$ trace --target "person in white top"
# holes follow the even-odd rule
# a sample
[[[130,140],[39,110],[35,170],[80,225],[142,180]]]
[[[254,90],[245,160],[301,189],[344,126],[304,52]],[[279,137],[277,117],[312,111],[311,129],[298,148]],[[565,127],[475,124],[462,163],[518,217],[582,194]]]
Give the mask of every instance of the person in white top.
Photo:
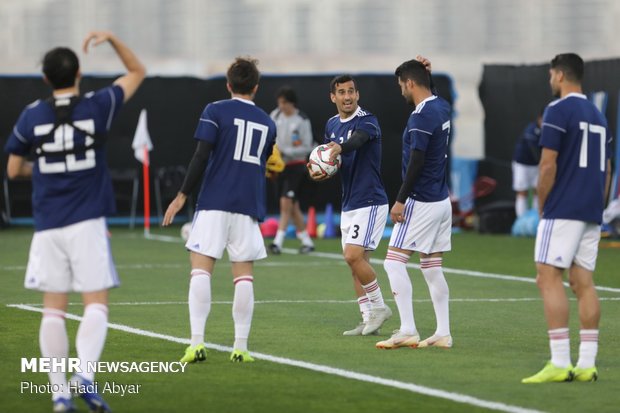
[[[278,107],[271,112],[270,116],[275,121],[277,129],[277,146],[286,165],[285,169],[278,177],[278,184],[280,211],[278,230],[273,242],[269,247],[270,252],[274,254],[280,254],[289,222],[292,218],[296,231],[297,237],[302,243],[299,249],[299,253],[308,253],[314,250],[314,245],[305,228],[304,217],[299,204],[299,194],[307,188],[308,176],[305,166],[307,158],[313,147],[313,140],[311,124],[309,118],[297,108],[297,96],[294,90],[287,86],[283,86],[277,93],[277,103]]]

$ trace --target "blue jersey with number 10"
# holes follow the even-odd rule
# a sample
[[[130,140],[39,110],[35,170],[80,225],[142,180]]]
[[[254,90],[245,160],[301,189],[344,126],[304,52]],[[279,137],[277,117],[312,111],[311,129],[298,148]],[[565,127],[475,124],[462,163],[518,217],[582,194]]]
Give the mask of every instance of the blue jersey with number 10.
[[[581,94],[571,93],[563,98],[550,103],[544,112],[540,145],[558,152],[556,178],[543,208],[543,219],[570,219],[588,222],[601,223],[604,204],[606,165],[611,153],[611,138],[605,118],[596,107]]]
[[[42,148],[45,152],[45,156],[40,156],[34,161],[32,178],[33,186],[32,201],[35,230],[39,231],[62,227],[86,220],[109,215],[115,212],[115,203],[110,176],[107,168],[105,147],[99,145],[78,153],[66,153],[64,151],[86,147],[93,139],[81,132],[78,128],[91,134],[106,135],[113,119],[123,103],[123,90],[118,86],[112,86],[85,95],[73,109],[71,119],[76,128],[68,124],[60,125],[50,137],[57,117],[51,103],[39,100],[25,108],[18,120],[5,146],[5,152],[20,156],[26,156],[45,139]],[[68,102],[71,96],[56,96],[57,103],[60,99]]]
[[[271,152],[276,136],[276,125],[266,112],[255,106],[253,101],[237,98],[211,103],[205,107],[194,135],[196,139],[206,141],[214,145],[208,164],[197,204],[197,210],[218,210],[247,215],[259,220],[263,219],[266,213],[266,157]]]

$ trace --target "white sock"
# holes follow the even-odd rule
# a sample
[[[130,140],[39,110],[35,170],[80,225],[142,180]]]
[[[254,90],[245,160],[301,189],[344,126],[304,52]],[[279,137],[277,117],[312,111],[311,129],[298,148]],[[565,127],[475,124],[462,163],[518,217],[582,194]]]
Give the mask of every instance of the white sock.
[[[524,214],[527,210],[527,196],[521,195],[516,195],[516,200],[515,204],[516,216],[519,217]]]
[[[44,308],[39,333],[39,341],[42,357],[49,358],[68,358],[69,344],[65,324],[65,312],[61,310],[49,308]],[[50,372],[48,375],[50,384],[61,391],[52,393],[52,399],[55,400],[60,397],[68,397],[69,393],[65,372]]]
[[[303,230],[302,232],[297,232],[296,234],[297,238],[301,241],[303,245],[312,247],[315,245],[314,244],[307,232],[307,230]]]
[[[580,337],[579,358],[577,364],[577,368],[590,368],[594,367],[598,349],[598,341],[599,329],[580,329]]]
[[[551,354],[551,361],[554,366],[562,368],[566,368],[570,366],[571,362],[570,357],[569,330],[568,328],[558,328],[560,329],[548,330]]]
[[[83,317],[77,332],[76,341],[76,348],[82,371],[81,376],[86,379],[92,381],[94,380],[94,373],[87,368],[89,362],[94,362],[99,361],[105,342],[107,333],[108,313],[108,309],[106,305],[99,303],[93,303],[85,306]]]
[[[376,279],[368,284],[362,286],[370,302],[371,308],[381,308],[385,307],[385,305],[378,282]]]
[[[287,231],[278,229],[275,237],[273,243],[279,247],[281,248]]]
[[[434,335],[443,336],[450,335],[449,310],[449,290],[442,268],[442,258],[420,258],[421,270],[427,283],[432,301],[437,322],[437,328]]]
[[[190,318],[191,340],[190,346],[195,346],[204,343],[204,334],[206,322],[211,309],[211,275],[208,271],[201,269],[192,269],[188,297],[189,312]]]
[[[370,302],[367,296],[365,294],[364,296],[358,297],[357,301],[358,303],[363,322],[365,323],[369,320],[369,316],[370,310],[371,309]]]
[[[247,351],[247,344],[252,320],[254,305],[253,278],[251,275],[245,275],[236,278],[233,280],[235,288],[232,311],[235,331],[234,349],[243,351]]]
[[[401,333],[413,335],[417,333],[414,317],[412,298],[413,290],[411,281],[406,268],[406,264],[409,258],[406,254],[388,250],[386,258],[384,261],[384,268],[388,276],[393,295],[398,309],[401,322],[400,329]]]
[[[533,195],[532,200],[532,208],[537,211],[538,211],[539,206],[538,201],[538,197],[537,195]]]

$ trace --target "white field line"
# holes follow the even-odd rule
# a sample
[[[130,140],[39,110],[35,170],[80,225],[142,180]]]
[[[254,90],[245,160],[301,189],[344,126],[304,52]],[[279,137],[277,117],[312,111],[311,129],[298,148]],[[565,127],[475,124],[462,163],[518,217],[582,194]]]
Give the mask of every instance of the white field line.
[[[180,262],[178,263],[155,263],[151,264],[147,263],[121,264],[116,264],[115,267],[120,270],[137,269],[135,270],[148,269],[168,268],[173,269],[185,269],[188,273],[190,267],[188,262]],[[291,267],[298,266],[301,264],[296,261],[258,261],[253,264],[258,267]],[[0,270],[5,271],[25,271],[27,267],[26,265],[16,265],[14,266],[0,266]],[[316,266],[324,266],[325,264],[321,262],[304,262],[303,267]],[[222,261],[218,261],[217,267],[227,266],[231,266],[231,262]],[[347,265],[343,262],[337,264],[341,266]]]
[[[478,302],[495,303],[526,302],[534,302],[541,301],[541,298],[527,297],[522,297],[518,298],[457,298],[449,300],[452,303],[474,303]],[[255,305],[274,304],[356,304],[357,300],[283,300],[259,300],[255,301]],[[188,301],[137,301],[135,302],[109,302],[108,306],[137,306],[160,305],[187,305]],[[6,306],[18,306],[20,305],[38,307],[42,307],[43,303],[13,303]],[[620,297],[599,297],[599,301],[620,301]],[[232,305],[234,301],[214,301],[210,304],[217,305]],[[432,302],[430,299],[414,299],[413,303],[427,303]],[[82,306],[83,302],[69,302],[68,306]],[[394,302],[394,299],[386,299],[385,302]],[[572,296],[569,300],[576,301]]]
[[[184,243],[184,241],[181,237],[177,237],[164,235],[152,234],[149,232],[145,232],[144,237],[147,239],[166,242],[182,244]]]
[[[433,388],[356,372],[319,364],[254,352],[251,352],[253,357],[278,364],[301,368],[322,373],[359,381],[382,385],[432,397],[444,399],[473,406],[511,413],[541,413],[541,411],[530,409],[498,402],[490,401],[463,394]],[[121,324],[109,323],[108,328],[136,335],[164,340],[185,345],[189,344],[190,340],[136,328]],[[205,343],[205,347],[222,352],[232,352],[232,347],[209,343]],[[42,309],[24,305],[7,305],[10,307],[33,312],[42,312]],[[66,318],[79,321],[83,318],[73,314],[67,313]]]
[[[491,273],[469,270],[443,267],[443,272],[448,273],[491,279],[497,279],[507,281],[513,281],[531,283],[536,283],[535,279],[530,277],[516,276],[503,274]],[[321,252],[313,252],[308,255],[310,255],[325,258],[343,260],[342,255],[333,253]],[[620,293],[620,288],[607,287],[603,286],[596,286],[596,290],[616,293]],[[283,247],[282,252],[288,254],[297,255],[299,251]],[[370,263],[377,265],[383,265],[383,259],[371,258]],[[420,268],[419,264],[407,263],[407,268],[419,269]],[[565,287],[569,286],[568,282],[564,282]]]

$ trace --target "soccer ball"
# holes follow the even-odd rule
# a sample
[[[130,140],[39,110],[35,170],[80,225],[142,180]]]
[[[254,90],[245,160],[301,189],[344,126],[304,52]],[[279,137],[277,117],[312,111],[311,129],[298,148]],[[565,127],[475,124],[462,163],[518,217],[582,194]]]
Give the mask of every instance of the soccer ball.
[[[181,227],[181,231],[180,234],[183,241],[187,241],[189,237],[192,225],[192,223],[191,222],[187,222]]]
[[[334,161],[330,162],[329,160],[331,149],[325,144],[318,146],[314,148],[309,157],[310,169],[314,172],[321,172],[326,174],[331,177],[337,173],[341,165],[341,157],[339,154]]]

